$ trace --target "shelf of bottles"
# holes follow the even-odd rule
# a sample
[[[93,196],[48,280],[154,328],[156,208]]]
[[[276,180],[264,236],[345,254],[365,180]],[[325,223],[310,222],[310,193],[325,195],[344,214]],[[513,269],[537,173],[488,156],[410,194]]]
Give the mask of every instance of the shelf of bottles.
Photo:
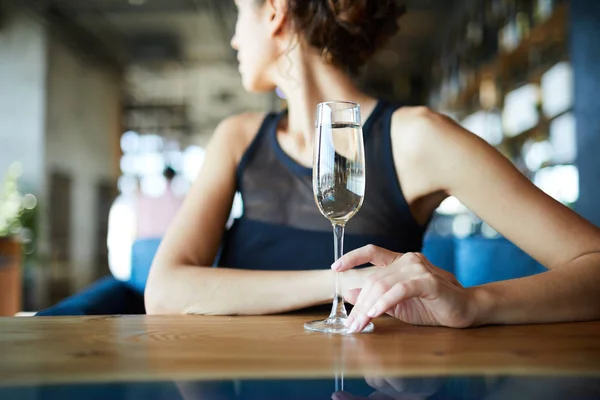
[[[574,165],[576,154],[575,123],[572,113],[573,87],[572,69],[568,57],[568,1],[552,0],[473,0],[463,20],[441,45],[432,65],[432,84],[428,103],[432,108],[451,116],[468,129],[483,138],[498,149],[540,188],[561,202],[570,206],[576,201],[579,193],[577,169]],[[465,215],[466,210],[454,199],[450,199],[438,210],[444,215]]]

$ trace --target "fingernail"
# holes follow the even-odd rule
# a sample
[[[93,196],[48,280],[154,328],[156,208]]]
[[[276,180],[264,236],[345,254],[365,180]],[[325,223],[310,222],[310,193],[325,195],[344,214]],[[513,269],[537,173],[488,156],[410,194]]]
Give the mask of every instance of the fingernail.
[[[350,316],[344,321],[344,325],[347,327],[350,327],[354,321],[354,318],[351,316]]]
[[[359,328],[359,323],[358,321],[354,321],[350,327],[349,330],[352,332],[357,332]]]
[[[370,309],[367,313],[368,316],[372,318],[374,318],[376,316],[377,312],[377,308],[375,307],[374,307]]]
[[[342,264],[341,260],[338,260],[332,264],[331,267],[334,270],[339,270],[341,268]]]

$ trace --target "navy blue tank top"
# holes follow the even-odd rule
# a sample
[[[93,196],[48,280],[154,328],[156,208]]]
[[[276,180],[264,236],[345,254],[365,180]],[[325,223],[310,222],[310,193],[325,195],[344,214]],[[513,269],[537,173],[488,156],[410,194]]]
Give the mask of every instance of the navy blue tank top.
[[[241,193],[243,204],[243,214],[225,234],[217,265],[234,268],[258,270],[304,270],[329,268],[333,261],[333,236],[331,224],[320,212],[313,198],[312,181],[312,170],[299,164],[284,152],[277,139],[277,128],[280,121],[286,114],[286,110],[267,115],[257,135],[243,156],[237,170],[237,190]],[[346,252],[371,243],[397,252],[420,252],[425,227],[418,224],[413,217],[399,185],[392,154],[390,129],[392,113],[399,107],[380,100],[363,126],[365,147],[366,179],[365,197],[361,209],[346,225],[344,248]]]

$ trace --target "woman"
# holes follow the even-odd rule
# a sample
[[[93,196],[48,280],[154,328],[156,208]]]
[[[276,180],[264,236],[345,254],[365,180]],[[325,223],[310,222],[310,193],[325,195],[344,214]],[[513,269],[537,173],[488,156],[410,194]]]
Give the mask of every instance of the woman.
[[[244,87],[250,91],[272,91],[277,86],[285,92],[290,110],[276,115],[246,114],[229,118],[219,125],[207,150],[204,167],[157,254],[146,288],[146,305],[148,313],[261,314],[282,312],[332,301],[332,271],[324,268],[332,259],[331,228],[314,204],[310,182],[314,115],[317,103],[329,100],[351,100],[362,104],[368,179],[364,207],[348,224],[346,244],[353,248],[369,245],[347,255],[334,268],[346,271],[343,284],[351,302],[357,302],[351,316],[354,330],[361,330],[370,319],[389,310],[395,316],[411,323],[465,327],[485,323],[518,323],[583,319],[600,317],[600,230],[538,190],[492,147],[443,116],[422,107],[399,107],[371,98],[357,89],[347,73],[356,71],[397,28],[397,20],[404,10],[393,1],[337,0],[237,0],[239,14],[232,46],[237,50]],[[431,265],[419,252],[425,225],[441,201],[453,194],[485,221],[551,270],[538,276],[466,289],[450,274]],[[222,237],[235,190],[241,191],[244,202],[244,216]],[[210,268],[223,242],[218,265],[230,268]],[[356,270],[351,268],[369,261],[375,266]]]

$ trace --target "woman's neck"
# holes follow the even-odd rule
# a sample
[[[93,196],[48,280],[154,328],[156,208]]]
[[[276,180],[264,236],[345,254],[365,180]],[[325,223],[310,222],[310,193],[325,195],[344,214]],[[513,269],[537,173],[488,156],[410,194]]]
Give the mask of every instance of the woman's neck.
[[[285,94],[288,105],[288,117],[286,133],[295,136],[311,148],[314,134],[314,124],[317,106],[320,102],[337,100],[344,101],[353,101],[361,104],[361,109],[363,121],[370,113],[375,105],[375,99],[360,92],[347,74],[337,67],[325,63],[317,52],[307,49],[301,49],[302,45],[299,45],[286,56],[281,58],[279,70],[280,79],[278,85]]]

